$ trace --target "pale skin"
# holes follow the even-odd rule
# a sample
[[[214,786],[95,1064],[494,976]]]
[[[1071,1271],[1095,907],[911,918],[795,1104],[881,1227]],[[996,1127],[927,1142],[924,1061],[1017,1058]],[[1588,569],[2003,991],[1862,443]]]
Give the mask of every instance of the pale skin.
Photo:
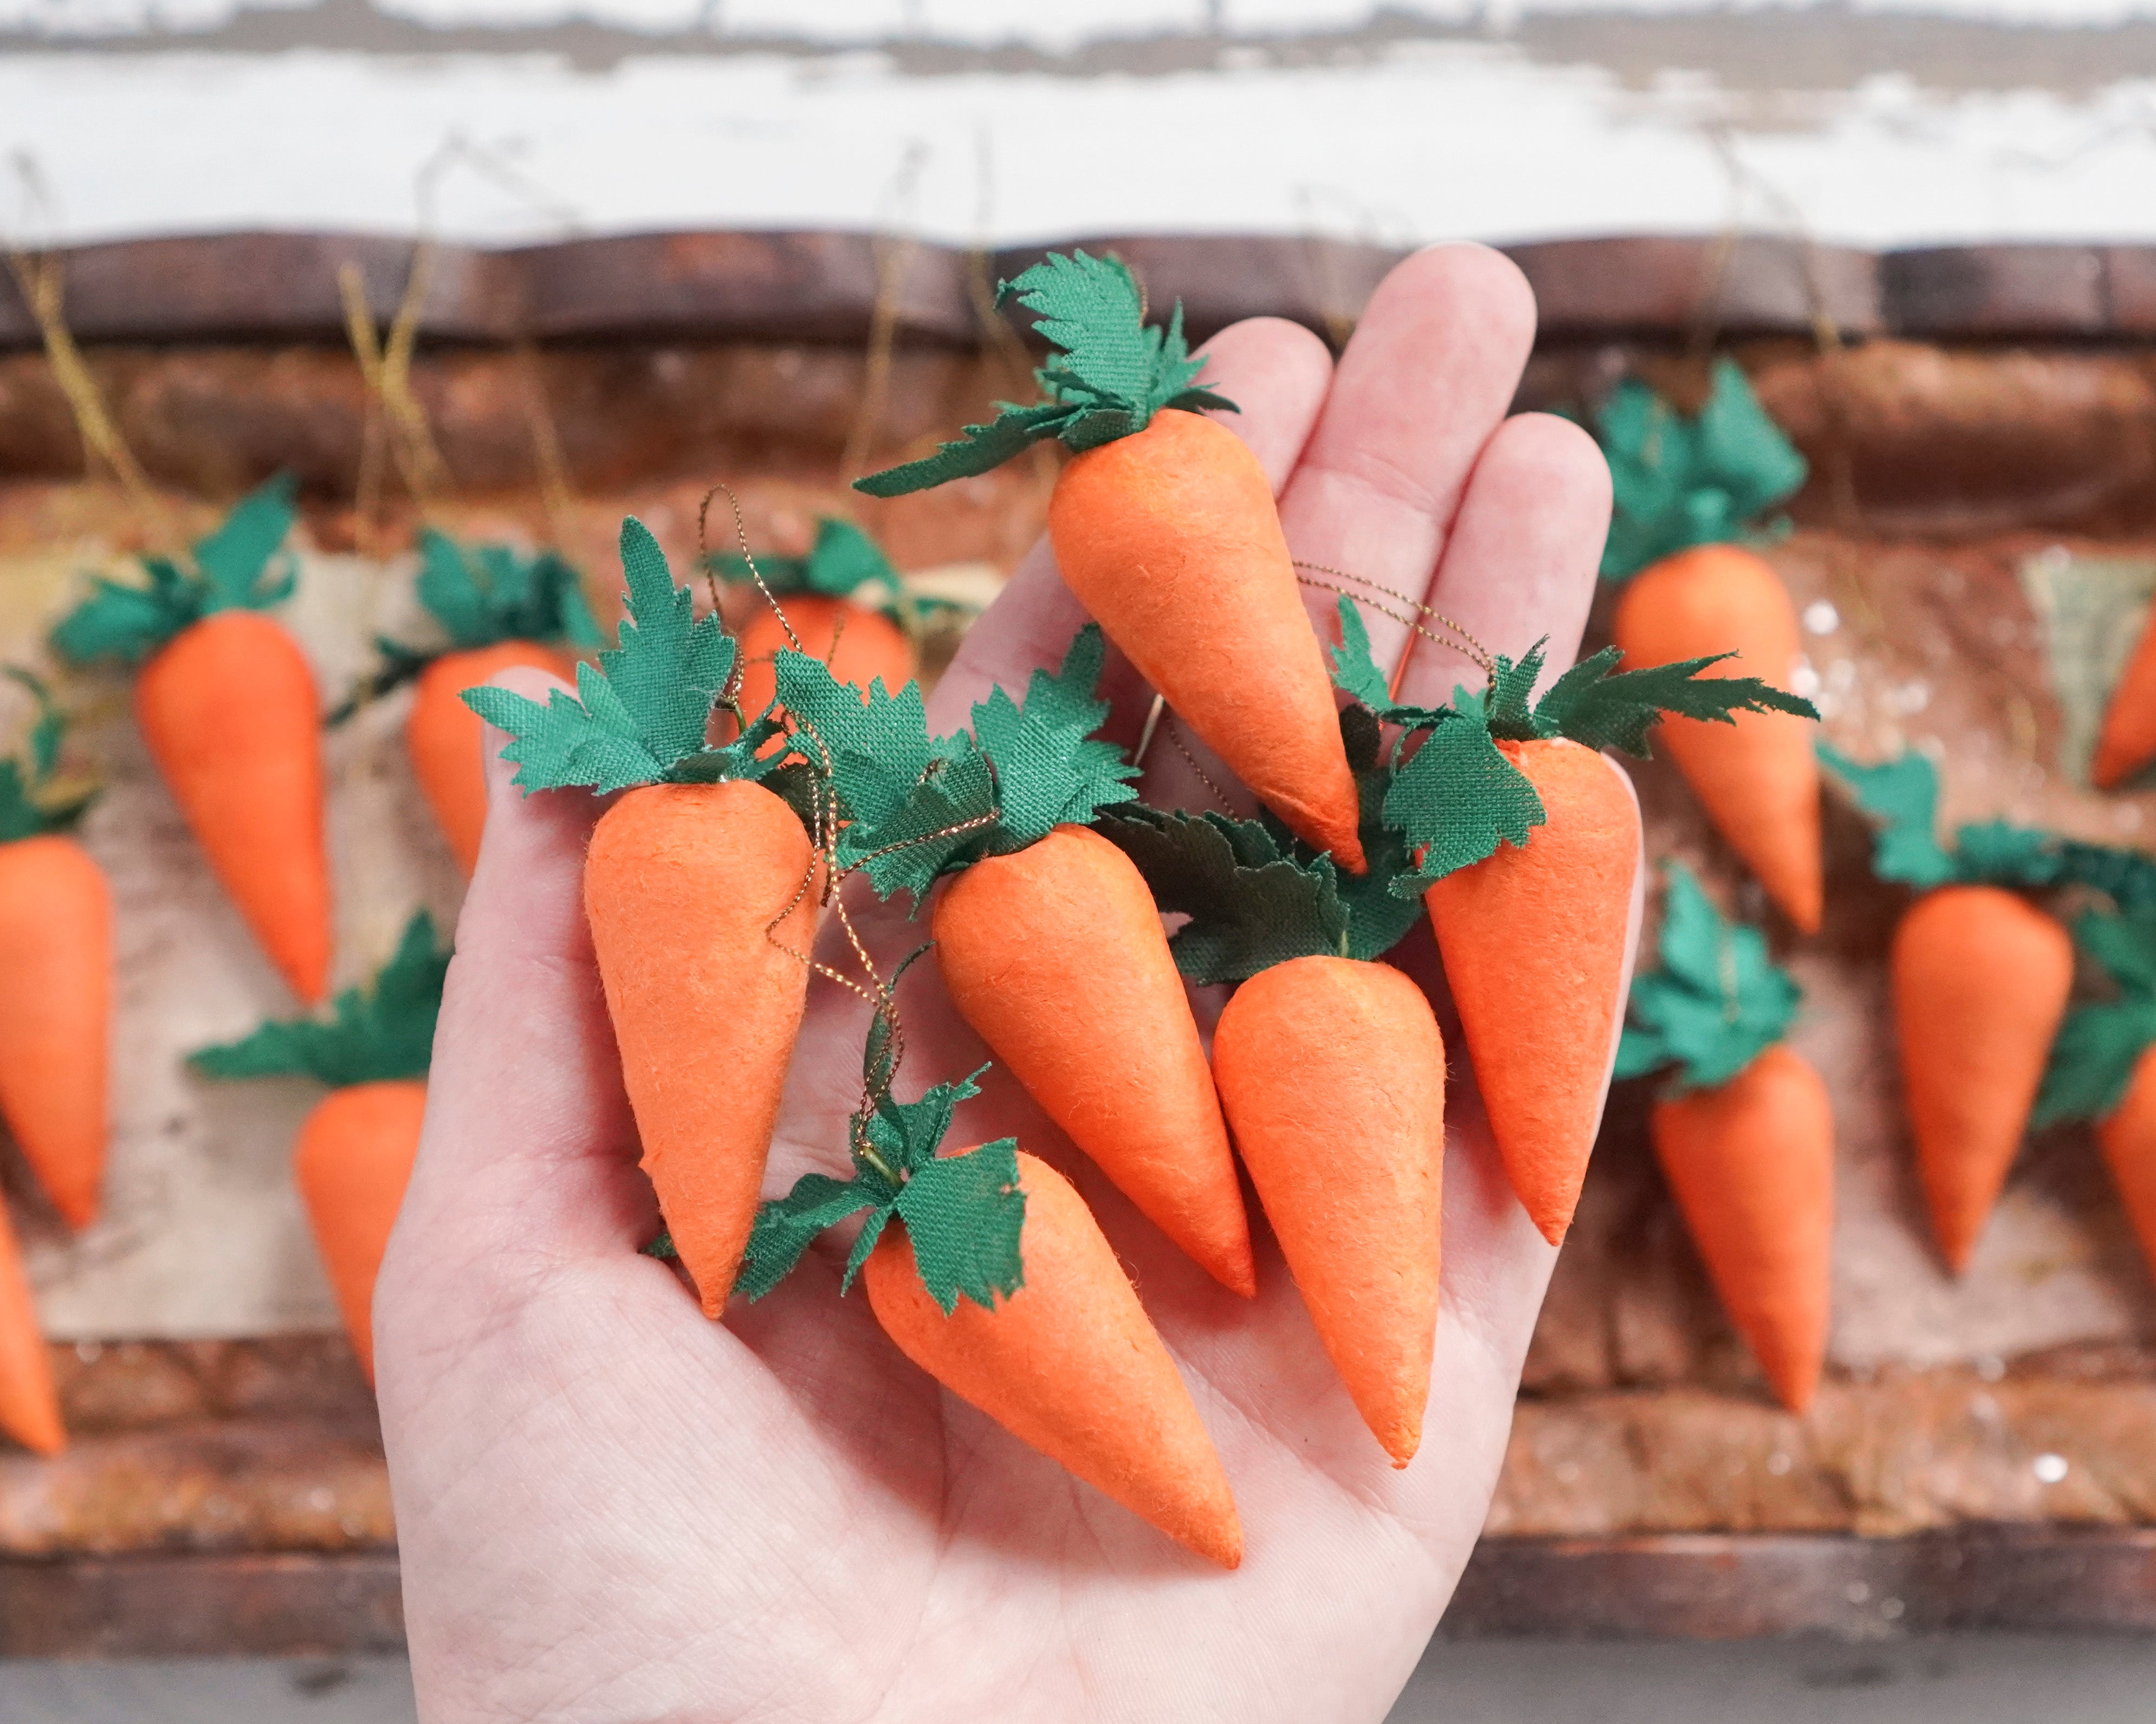
[[[670,1268],[636,1251],[657,1229],[580,906],[581,854],[600,804],[573,792],[522,798],[495,762],[485,846],[460,923],[435,1055],[425,1139],[376,1296],[380,1401],[397,1514],[414,1680],[427,1724],[511,1721],[1238,1721],[1380,1720],[1419,1657],[1481,1526],[1506,1442],[1521,1364],[1554,1257],[1512,1195],[1481,1117],[1426,929],[1394,955],[1437,999],[1450,1052],[1443,1299],[1424,1444],[1411,1467],[1394,1471],[1340,1388],[1254,1203],[1260,1294],[1248,1302],[1211,1284],[1073,1152],[999,1072],[958,1117],[957,1142],[1007,1134],[1071,1172],[1136,1280],[1218,1447],[1241,1511],[1247,1555],[1232,1574],[1192,1556],[951,1397],[901,1356],[819,1253],[771,1297],[708,1323]],[[1421,252],[1387,278],[1337,365],[1307,331],[1270,319],[1236,325],[1210,343],[1208,378],[1243,408],[1228,419],[1272,475],[1292,551],[1418,595],[1494,650],[1516,654],[1545,635],[1556,667],[1578,648],[1609,511],[1607,471],[1583,432],[1549,416],[1505,417],[1533,336],[1532,295],[1497,254],[1463,245]],[[764,1189],[774,1196],[810,1168],[842,1173],[865,1008],[843,988],[814,982]],[[935,728],[957,729],[973,700],[1057,660],[1084,618],[1041,545],[978,623],[930,704]],[[898,993],[911,1049],[900,1094],[968,1071],[987,1056],[922,962]],[[1162,805],[1206,806],[1212,793],[1166,735],[1153,742],[1142,793]],[[1460,654],[1419,642],[1400,696],[1434,703],[1472,673]],[[846,902],[880,962],[916,944],[921,929],[850,891]],[[1135,738],[1150,698],[1111,654],[1116,734]],[[1379,663],[1403,658],[1408,630],[1370,615]],[[845,948],[828,917],[820,953],[835,963]],[[1208,777],[1235,789],[1183,730]]]

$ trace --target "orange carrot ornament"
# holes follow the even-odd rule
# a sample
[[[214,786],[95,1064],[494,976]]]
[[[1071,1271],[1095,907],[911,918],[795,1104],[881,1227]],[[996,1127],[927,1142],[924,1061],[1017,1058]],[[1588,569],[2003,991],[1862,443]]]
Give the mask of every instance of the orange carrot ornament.
[[[1170,944],[1183,977],[1195,983],[1239,982],[1214,1030],[1212,1066],[1229,1125],[1319,1336],[1363,1419],[1397,1466],[1406,1466],[1419,1448],[1429,1390],[1439,1302],[1445,1065],[1442,1039],[1430,1005],[1415,983],[1378,959],[1411,928],[1420,906],[1387,890],[1391,876],[1408,865],[1404,845],[1378,818],[1389,776],[1378,762],[1381,735],[1368,713],[1350,708],[1346,742],[1362,788],[1367,875],[1341,877],[1330,859],[1295,842],[1279,824],[1162,812],[1135,804],[1105,813],[1097,829],[1132,857],[1163,911],[1189,916]]]
[[[1686,868],[1670,863],[1660,941],[1661,968],[1635,978],[1614,1074],[1622,1079],[1675,1068],[1650,1120],[1657,1157],[1725,1308],[1784,1405],[1801,1414],[1815,1394],[1825,1355],[1830,1302],[1834,1145],[1830,1099],[1819,1073],[1782,1041],[1801,997],[1794,980],[1772,963],[1758,931],[1723,921]]]
[[[332,936],[317,692],[312,671],[297,641],[262,611],[290,596],[296,572],[272,571],[294,521],[291,480],[280,477],[240,501],[218,530],[193,547],[191,569],[156,556],[143,559],[151,582],[146,589],[98,579],[94,594],[54,629],[51,644],[63,657],[77,663],[110,659],[141,666],[134,692],[136,721],[162,773],[221,882],[295,994],[311,1005],[326,989]]]
[[[0,1113],[41,1184],[70,1227],[85,1227],[95,1216],[106,1137],[107,1078],[113,985],[112,911],[109,885],[100,868],[69,832],[91,801],[91,793],[70,793],[54,779],[64,722],[44,683],[26,671],[10,667],[5,674],[28,690],[38,704],[27,768],[13,759],[0,759]]]
[[[761,582],[757,610],[737,634],[742,659],[740,703],[746,712],[761,711],[776,698],[774,660],[778,651],[796,647],[828,664],[835,680],[867,690],[878,682],[896,691],[916,677],[920,663],[910,622],[918,617],[921,602],[907,596],[896,572],[872,539],[850,521],[829,516],[819,519],[816,540],[805,557],[733,555],[713,555],[709,566],[730,583]],[[778,602],[776,610],[762,597]]]
[[[913,1362],[1009,1431],[1195,1552],[1230,1569],[1240,1564],[1243,1538],[1232,1495],[1217,1454],[1173,1362],[1091,1213],[1064,1178],[1006,1138],[952,1153],[940,1149],[957,1103],[978,1093],[975,1079],[936,1085],[912,1104],[893,1101],[894,1042],[887,1011],[874,1021],[865,1060],[868,1099],[851,1125],[852,1178],[803,1175],[786,1198],[762,1205],[737,1290],[759,1299],[791,1271],[818,1233],[866,1212],[839,1282],[842,1292],[860,1275],[879,1324]]]
[[[1517,662],[1496,656],[1482,694],[1459,688],[1450,707],[1420,708],[1393,703],[1353,601],[1343,599],[1334,675],[1342,688],[1379,719],[1402,726],[1382,814],[1418,864],[1391,881],[1394,894],[1424,894],[1491,1126],[1516,1193],[1546,1239],[1558,1244],[1571,1222],[1595,1133],[1618,1031],[1619,993],[1641,830],[1630,788],[1599,751],[1613,748],[1646,758],[1649,733],[1666,714],[1727,723],[1738,712],[1774,711],[1816,717],[1810,704],[1754,678],[1702,675],[1716,660],[1700,657],[1636,671],[1614,672],[1620,654],[1608,648],[1564,672],[1533,700],[1543,661],[1540,643]]]
[[[1938,777],[1929,762],[1916,753],[1866,767],[1821,744],[1820,759],[1881,825],[1875,847],[1875,873],[1915,886],[1920,894],[1897,927],[1889,955],[1905,1099],[1923,1187],[1941,1251],[1952,1270],[1964,1270],[2024,1135],[2070,995],[2074,967],[2071,939],[2064,927],[2023,895],[2074,884],[2128,896],[2148,865],[2125,854],[1999,822],[1961,827],[1949,851],[1935,837]]]
[[[2053,1045],[2030,1122],[2038,1128],[2073,1118],[2089,1121],[2151,1270],[2156,1270],[2156,911],[2144,908],[2132,915],[2087,911],[2076,919],[2071,930],[2076,944],[2112,986],[2116,998],[2076,1007],[2066,1015]]]
[[[371,1314],[373,1285],[416,1157],[425,1104],[425,1083],[449,953],[437,950],[432,920],[422,911],[408,922],[396,953],[368,987],[340,993],[329,1021],[269,1022],[240,1041],[198,1050],[188,1060],[203,1075],[221,1080],[305,1075],[331,1087],[303,1124],[294,1157],[297,1187],[348,1334],[370,1383],[374,1378]]]
[[[1321,647],[1310,623],[1268,481],[1257,459],[1230,430],[1202,414],[1234,405],[1196,382],[1204,363],[1188,359],[1178,305],[1165,331],[1145,326],[1139,288],[1122,263],[1056,253],[998,289],[1037,315],[1036,331],[1057,351],[1035,376],[1045,398],[1029,408],[1002,404],[991,424],[973,426],[932,456],[855,481],[857,490],[887,498],[991,469],[1045,438],[1060,440],[1076,455],[1059,476],[1050,504],[1049,534],[1064,580],[1145,677],[1254,793],[1306,842],[1331,851],[1349,873],[1362,873],[1354,784],[1341,746]]]
[[[405,740],[413,772],[459,865],[468,878],[475,865],[486,805],[480,719],[463,704],[461,695],[506,670],[521,665],[569,675],[575,651],[603,644],[575,569],[554,552],[527,556],[501,544],[464,545],[429,528],[420,534],[417,597],[448,637],[446,649],[423,650],[384,639],[377,642],[385,663],[365,690],[331,719],[349,716],[362,698],[376,698],[406,680],[416,681],[414,700],[405,725]]]
[[[797,729],[796,751],[830,760],[831,783],[847,822],[835,849],[841,870],[860,868],[884,897],[905,890],[920,904],[945,879],[932,920],[937,962],[953,1004],[1050,1116],[1167,1235],[1224,1285],[1246,1296],[1255,1290],[1247,1222],[1227,1133],[1199,1035],[1152,898],[1130,859],[1087,827],[1101,808],[1129,801],[1133,772],[1117,748],[1092,736],[1108,711],[1094,693],[1106,650],[1100,628],[1091,624],[1076,636],[1058,673],[1034,672],[1022,706],[999,688],[973,710],[973,734],[931,739],[916,685],[897,695],[841,688],[819,662],[789,650],[777,659],[778,696]]]
[[[586,910],[648,1172],[675,1245],[710,1316],[719,1315],[749,1236],[787,1067],[803,1010],[819,889],[817,850],[798,812],[808,772],[781,751],[757,756],[782,728],[767,713],[752,720],[734,744],[707,747],[706,726],[736,675],[736,646],[716,618],[696,618],[690,592],[675,584],[656,540],[633,517],[621,529],[628,611],[617,647],[578,667],[578,695],[556,690],[544,706],[495,686],[467,690],[465,703],[515,739],[505,752],[526,793],[564,787],[622,793],[594,829],[583,876]]]
[[[1639,381],[1625,379],[1597,416],[1597,432],[1613,475],[1613,519],[1600,568],[1604,580],[1622,585],[1611,635],[1629,664],[1646,668],[1717,654],[1779,687],[1787,687],[1802,655],[1797,618],[1788,593],[1769,564],[1743,543],[1757,516],[1798,490],[1807,477],[1804,459],[1760,408],[1740,369],[1725,357],[1714,366],[1712,395],[1697,416],[1685,418]],[[1817,931],[1823,893],[1818,773],[1809,732],[1793,713],[1748,711],[1722,726],[1673,717],[1660,736],[1716,826],[1801,932]]]

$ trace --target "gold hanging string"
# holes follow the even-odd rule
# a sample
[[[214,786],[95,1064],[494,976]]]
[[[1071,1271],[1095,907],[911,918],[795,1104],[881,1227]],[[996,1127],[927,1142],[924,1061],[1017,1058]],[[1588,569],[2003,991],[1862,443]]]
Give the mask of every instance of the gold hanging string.
[[[555,418],[552,413],[537,347],[528,336],[520,336],[512,348],[523,382],[522,399],[537,468],[542,507],[547,516],[549,536],[556,550],[565,550],[576,497]]]
[[[387,452],[424,520],[432,515],[450,479],[410,379],[418,329],[434,270],[437,248],[424,237],[415,244],[406,285],[384,339],[377,335],[362,272],[353,262],[340,265],[337,278],[350,341],[371,398],[370,411],[378,411]],[[374,523],[371,512],[379,503],[379,467],[370,475],[363,449],[362,484],[374,490],[362,505],[362,530],[371,537]]]
[[[1494,658],[1476,637],[1431,608],[1383,583],[1348,570],[1299,559],[1291,560],[1302,585],[1343,594],[1407,626],[1415,634],[1440,646],[1463,649],[1486,676],[1494,673]],[[1413,610],[1414,616],[1368,600],[1363,594],[1327,581],[1311,578],[1311,573],[1332,576],[1383,594]],[[1446,640],[1422,625],[1417,617],[1428,619],[1453,637]]]
[[[849,481],[865,469],[887,408],[901,290],[920,244],[910,231],[911,201],[928,150],[918,139],[908,146],[893,174],[883,199],[886,213],[870,244],[875,280],[860,403],[841,457],[841,481]]]

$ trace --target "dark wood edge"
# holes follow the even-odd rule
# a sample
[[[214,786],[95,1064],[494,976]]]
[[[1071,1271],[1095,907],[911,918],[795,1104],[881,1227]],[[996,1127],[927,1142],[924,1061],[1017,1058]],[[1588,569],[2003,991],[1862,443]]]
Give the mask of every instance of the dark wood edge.
[[[1450,1638],[1543,1637],[1726,1639],[1810,1634],[1865,1639],[1956,1630],[2156,1633],[2156,1527],[2099,1528],[1974,1526],[1891,1540],[1838,1535],[1671,1535],[1609,1540],[1484,1539],[1471,1559],[1440,1631]]]
[[[2032,244],[1869,253],[1768,236],[1713,238],[1637,236],[1531,243],[1506,248],[1537,290],[1544,336],[1562,339],[1815,334],[1824,326],[1855,337],[2133,339],[2156,334],[2156,247]],[[979,254],[930,244],[897,244],[860,233],[770,231],[629,234],[502,250],[438,246],[421,327],[431,339],[502,343],[526,339],[724,339],[860,342],[887,281],[899,338],[910,342],[973,345],[981,338],[981,282],[1014,274],[1043,253],[1038,246]],[[403,293],[416,249],[409,239],[354,233],[247,233],[116,241],[64,250],[69,324],[89,341],[343,341],[339,271],[356,269],[377,318],[388,319]],[[1069,243],[1122,254],[1138,270],[1156,306],[1179,300],[1195,337],[1251,315],[1284,316],[1335,337],[1345,333],[1399,251],[1347,241],[1270,236],[1101,235]],[[0,278],[0,346],[31,344],[37,332],[12,279]]]
[[[1486,1539],[1476,1549],[1440,1630],[1447,1638],[1546,1637],[1727,1639],[1806,1634],[1864,1640],[1952,1630],[2156,1634],[2156,1528],[2091,1528],[1975,1527],[1893,1540],[1824,1535],[1692,1535],[1606,1540]],[[159,1556],[0,1562],[0,1657],[316,1656],[399,1651],[404,1643],[397,1560],[392,1551],[332,1554]]]

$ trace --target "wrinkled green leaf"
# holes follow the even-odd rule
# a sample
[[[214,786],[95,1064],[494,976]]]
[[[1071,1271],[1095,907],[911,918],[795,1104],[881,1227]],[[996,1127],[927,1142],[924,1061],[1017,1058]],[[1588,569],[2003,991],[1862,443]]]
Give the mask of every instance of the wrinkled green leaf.
[[[1036,669],[1029,680],[1022,707],[999,686],[972,709],[973,736],[994,767],[1001,815],[986,847],[988,854],[1005,854],[1035,843],[1060,824],[1087,824],[1102,808],[1128,801],[1136,794],[1127,782],[1139,775],[1118,747],[1092,735],[1109,715],[1109,704],[1095,697],[1106,648],[1099,625],[1090,623],[1078,632],[1055,674]]]
[[[2144,911],[2131,915],[2088,911],[2077,917],[2071,929],[2076,943],[2118,992],[2117,999],[2080,1005],[2067,1014],[2051,1049],[2030,1122],[2038,1128],[2069,1119],[2103,1120],[2123,1101],[2144,1052],[2156,1042],[2156,912]]]
[[[0,759],[0,844],[69,829],[95,798],[94,789],[69,796],[54,793],[53,783],[66,720],[45,682],[25,669],[0,666],[0,672],[30,693],[38,710],[28,737],[27,765],[13,758]]]
[[[767,590],[778,598],[805,594],[844,598],[886,606],[902,591],[899,575],[873,539],[857,526],[839,516],[819,517],[816,540],[804,558],[758,555],[752,572],[749,558],[738,553],[715,555],[710,560],[712,570],[730,582],[748,582],[759,575]]]
[[[1780,711],[1818,721],[1819,714],[1810,702],[1754,677],[1710,677],[1700,674],[1732,653],[1613,674],[1621,655],[1615,648],[1606,648],[1570,669],[1553,684],[1535,710],[1535,726],[1543,736],[1561,736],[1597,750],[1617,749],[1640,758],[1650,757],[1647,733],[1667,714],[1732,724],[1736,712]]]
[[[598,647],[603,641],[575,569],[554,551],[525,556],[509,546],[494,544],[465,545],[430,527],[419,535],[421,565],[417,596],[459,649],[473,649],[509,640],[567,641],[581,647]]]
[[[895,1208],[906,1226],[921,1282],[947,1316],[962,1296],[993,1311],[998,1295],[1007,1298],[1024,1285],[1022,1235],[1026,1197],[1019,1187],[1016,1139],[1006,1137],[957,1156],[931,1159],[916,1167],[899,1192]]]
[[[823,1232],[866,1208],[880,1208],[891,1201],[891,1188],[869,1169],[845,1182],[815,1172],[802,1176],[785,1197],[760,1204],[733,1290],[754,1301],[762,1298],[791,1273],[810,1244]]]
[[[1667,889],[1659,945],[1661,967],[1635,977],[1618,1058],[1617,1075],[1632,1076],[1674,1065],[1673,1094],[1718,1087],[1738,1075],[1763,1049],[1784,1039],[1802,995],[1791,977],[1772,963],[1763,936],[1756,928],[1724,920],[1682,864],[1666,864]]]
[[[425,1076],[429,1063],[449,952],[437,949],[433,920],[424,910],[410,918],[393,957],[366,987],[348,989],[336,997],[329,1020],[304,1019],[267,1023],[239,1041],[200,1049],[189,1056],[189,1064],[208,1078],[229,1079],[295,1075],[311,1076],[332,1087]]]
[[[1912,752],[1876,765],[1863,766],[1821,740],[1815,748],[1822,764],[1848,787],[1861,809],[1879,823],[1875,839],[1874,871],[1880,878],[1902,881],[1924,890],[1955,878],[1955,861],[1937,841],[1938,780],[1934,769],[1923,757]]]
[[[1545,824],[1547,815],[1532,784],[1499,750],[1487,727],[1476,718],[1455,716],[1431,729],[1418,749],[1395,773],[1383,805],[1384,822],[1398,832],[1418,865],[1414,871],[1394,877],[1389,888],[1396,896],[1414,897],[1436,880],[1494,854],[1502,842],[1525,845],[1532,827]]]

